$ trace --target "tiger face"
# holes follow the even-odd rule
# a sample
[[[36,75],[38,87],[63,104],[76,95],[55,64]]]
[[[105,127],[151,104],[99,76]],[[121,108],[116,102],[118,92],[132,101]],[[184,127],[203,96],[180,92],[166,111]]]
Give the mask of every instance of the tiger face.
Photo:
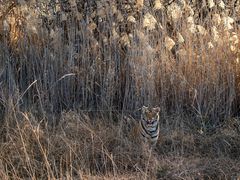
[[[142,121],[143,119],[146,123],[147,124],[151,124],[157,121],[159,121],[159,115],[160,109],[159,107],[151,108],[144,106],[142,108]]]

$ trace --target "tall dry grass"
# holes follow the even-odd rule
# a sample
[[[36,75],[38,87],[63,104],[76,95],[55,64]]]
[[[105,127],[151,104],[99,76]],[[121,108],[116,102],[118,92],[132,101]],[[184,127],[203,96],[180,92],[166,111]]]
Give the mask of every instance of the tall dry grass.
[[[203,36],[196,34],[190,35],[186,30],[186,24],[183,19],[175,28],[185,37],[185,43],[179,49],[183,51],[173,53],[166,50],[165,45],[165,38],[169,33],[168,20],[166,14],[154,14],[161,22],[162,28],[157,28],[150,32],[141,27],[141,23],[144,17],[140,15],[137,24],[122,24],[116,25],[113,12],[104,12],[104,19],[98,20],[89,17],[98,27],[92,29],[92,24],[84,19],[76,19],[75,11],[70,12],[72,13],[56,15],[50,23],[47,19],[44,25],[50,28],[54,27],[49,34],[44,26],[39,31],[36,38],[23,27],[11,25],[19,32],[19,37],[12,48],[7,47],[6,41],[1,42],[2,92],[1,98],[5,107],[10,96],[19,107],[34,109],[38,112],[58,113],[64,109],[77,109],[95,111],[133,111],[139,108],[144,104],[149,105],[161,105],[164,114],[175,113],[181,114],[186,113],[192,116],[211,121],[211,125],[217,125],[220,121],[238,113],[238,65],[236,61],[237,55],[231,52],[227,42],[216,46],[212,49],[207,49],[207,42],[211,38],[210,34]],[[81,14],[87,18],[94,9]],[[114,30],[120,35],[120,39],[115,37]],[[101,18],[100,14],[94,18]],[[172,39],[176,38],[173,33]]]
[[[205,35],[189,33],[185,16],[173,26],[165,12],[153,10],[152,5],[145,5],[142,12],[129,6],[119,1],[101,5],[89,2],[77,1],[76,7],[71,9],[68,4],[52,2],[48,7],[38,4],[45,12],[41,14],[34,14],[32,8],[31,1],[24,5],[17,4],[0,18],[11,18],[8,30],[2,30],[4,23],[0,25],[0,86],[1,144],[1,178],[25,179],[23,178],[39,179],[90,178],[94,175],[98,178],[125,178],[133,174],[133,178],[202,178],[216,178],[237,177],[239,170],[239,113],[239,51],[232,51],[228,40],[231,35],[226,33],[222,27],[219,28],[220,43],[214,42],[214,48],[209,47],[208,42],[212,40],[211,17],[214,11],[199,7],[195,9],[196,21],[204,26],[207,32]],[[161,106],[161,137],[158,145],[151,156],[136,144],[128,133],[127,124],[121,117],[129,114],[139,119],[139,109],[142,105]],[[142,25],[147,12],[151,13],[159,23],[151,31]],[[165,42],[168,35],[177,42],[177,33],[181,33],[186,42],[177,44],[169,52]],[[237,24],[233,30],[239,37]],[[135,22],[128,16],[134,16]],[[142,8],[140,2],[137,8]],[[25,16],[26,11],[31,13]]]

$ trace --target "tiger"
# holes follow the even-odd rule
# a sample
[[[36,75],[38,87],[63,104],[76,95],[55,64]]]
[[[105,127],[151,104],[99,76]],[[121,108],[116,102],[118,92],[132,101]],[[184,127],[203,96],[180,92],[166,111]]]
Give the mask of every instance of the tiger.
[[[148,142],[151,147],[154,147],[157,143],[159,135],[159,116],[160,108],[158,107],[152,108],[144,106],[142,108],[141,118],[139,122],[139,127],[141,139],[145,142]]]
[[[137,120],[132,117],[129,118],[125,116],[124,119],[126,120],[126,124],[124,133],[129,135],[130,140],[138,145],[145,147],[154,147],[156,144],[158,140],[159,134],[159,116],[160,108],[158,107],[152,108],[144,106],[141,108],[141,116],[142,117]]]

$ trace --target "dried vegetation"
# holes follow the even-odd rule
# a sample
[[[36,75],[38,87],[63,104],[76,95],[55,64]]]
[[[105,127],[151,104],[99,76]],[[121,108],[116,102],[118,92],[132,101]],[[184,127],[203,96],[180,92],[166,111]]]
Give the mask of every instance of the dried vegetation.
[[[24,0],[0,1],[0,131],[1,135],[0,146],[0,179],[111,179],[115,178],[130,179],[197,179],[240,179],[240,122],[239,118],[240,96],[239,32],[240,8],[239,1],[209,0],[204,1],[166,0],[135,0],[131,1],[109,0],[88,1],[84,0]],[[138,109],[143,105],[157,105],[161,107],[161,139],[151,155],[139,145],[135,143],[131,131],[131,123],[121,117],[131,115],[136,119],[140,118]]]

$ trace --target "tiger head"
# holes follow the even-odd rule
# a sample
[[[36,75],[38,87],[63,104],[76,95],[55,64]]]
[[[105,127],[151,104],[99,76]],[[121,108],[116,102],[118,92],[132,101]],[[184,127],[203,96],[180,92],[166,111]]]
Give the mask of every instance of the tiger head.
[[[142,115],[141,115],[143,120],[148,124],[151,124],[155,122],[155,121],[159,121],[159,117],[160,107],[151,108],[149,107],[143,106],[142,109]]]

